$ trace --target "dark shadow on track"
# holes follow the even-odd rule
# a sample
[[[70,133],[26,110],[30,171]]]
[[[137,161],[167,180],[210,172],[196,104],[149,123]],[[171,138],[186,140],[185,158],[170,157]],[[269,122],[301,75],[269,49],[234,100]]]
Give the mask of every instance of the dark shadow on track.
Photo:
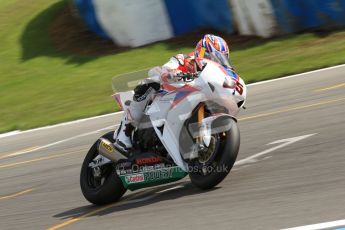
[[[161,186],[156,188],[143,190],[143,191],[131,194],[125,197],[119,201],[119,205],[115,204],[104,210],[88,216],[88,217],[95,216],[102,216],[116,212],[119,212],[144,206],[149,205],[163,201],[174,200],[183,197],[214,191],[220,187],[217,187],[210,190],[201,190],[197,188],[189,182],[182,182]],[[77,218],[84,215],[103,207],[105,206],[86,205],[88,206],[78,207],[55,215],[52,217],[63,219],[73,218]],[[181,186],[175,189],[170,189],[177,186]]]

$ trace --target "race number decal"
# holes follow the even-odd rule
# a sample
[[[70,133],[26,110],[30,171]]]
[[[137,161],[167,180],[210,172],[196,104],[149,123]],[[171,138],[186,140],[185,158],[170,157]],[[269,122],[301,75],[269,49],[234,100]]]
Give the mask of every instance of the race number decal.
[[[235,88],[237,92],[241,95],[243,94],[243,86],[238,80],[235,87]]]

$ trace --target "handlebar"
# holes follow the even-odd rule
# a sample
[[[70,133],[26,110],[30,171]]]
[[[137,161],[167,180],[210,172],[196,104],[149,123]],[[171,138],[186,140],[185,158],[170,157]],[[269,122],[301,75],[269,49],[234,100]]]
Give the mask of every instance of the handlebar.
[[[183,81],[188,82],[192,81],[199,76],[200,72],[195,72],[197,73],[180,73],[176,74],[177,79],[178,78],[181,78]]]

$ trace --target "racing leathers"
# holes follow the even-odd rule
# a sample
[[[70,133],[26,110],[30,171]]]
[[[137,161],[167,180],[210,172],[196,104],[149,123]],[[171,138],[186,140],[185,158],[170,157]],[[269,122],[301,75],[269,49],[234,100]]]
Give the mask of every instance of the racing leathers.
[[[177,54],[171,58],[168,62],[161,67],[155,67],[148,71],[148,77],[137,85],[134,90],[134,94],[133,99],[130,104],[128,110],[124,111],[124,115],[121,123],[118,129],[114,133],[114,137],[115,141],[114,146],[120,151],[126,153],[132,148],[131,135],[133,128],[139,124],[144,114],[144,111],[147,105],[153,98],[156,92],[160,89],[162,84],[167,83],[171,83],[175,82],[179,80],[177,76],[181,73],[196,73],[196,63],[193,55],[189,55]]]

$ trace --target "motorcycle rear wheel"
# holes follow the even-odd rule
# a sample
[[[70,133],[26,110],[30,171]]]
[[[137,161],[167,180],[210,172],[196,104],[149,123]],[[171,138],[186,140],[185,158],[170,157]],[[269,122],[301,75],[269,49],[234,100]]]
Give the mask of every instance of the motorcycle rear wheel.
[[[198,163],[198,167],[192,167],[192,170],[190,170],[189,175],[192,183],[197,187],[201,189],[210,189],[214,187],[224,180],[225,178],[230,172],[236,160],[239,151],[240,143],[240,133],[236,122],[234,122],[230,130],[224,133],[218,134],[217,142],[217,147],[214,154],[212,165],[205,165],[206,172],[202,170],[195,170],[195,168],[199,168],[200,162]]]
[[[126,191],[123,185],[121,180],[117,174],[114,164],[107,164],[100,167],[101,173],[101,177],[99,178],[94,176],[92,169],[89,165],[92,161],[98,154],[98,150],[97,149],[98,145],[98,141],[92,145],[86,156],[82,165],[80,176],[80,184],[82,192],[85,198],[90,202],[97,205],[101,205],[115,202],[119,200],[123,195]],[[101,136],[113,142],[113,131]]]

